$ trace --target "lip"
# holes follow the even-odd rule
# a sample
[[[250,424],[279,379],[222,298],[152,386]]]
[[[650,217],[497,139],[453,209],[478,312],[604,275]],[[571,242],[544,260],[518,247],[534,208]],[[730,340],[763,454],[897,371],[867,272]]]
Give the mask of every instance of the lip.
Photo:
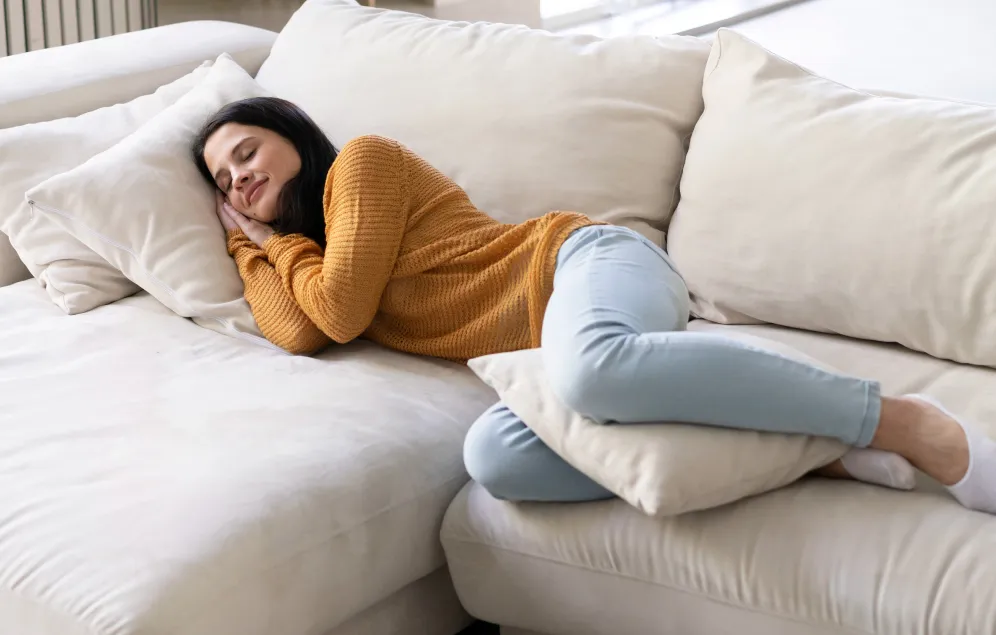
[[[260,194],[261,196],[262,189],[267,183],[268,179],[261,179],[256,181],[251,185],[246,193],[246,199],[250,205],[254,204]]]

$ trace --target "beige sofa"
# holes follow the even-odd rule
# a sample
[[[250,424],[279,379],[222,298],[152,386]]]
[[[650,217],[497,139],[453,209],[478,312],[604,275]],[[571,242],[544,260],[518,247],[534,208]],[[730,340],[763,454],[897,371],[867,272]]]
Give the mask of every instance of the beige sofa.
[[[401,355],[361,342],[329,349],[314,359],[294,358],[204,329],[178,317],[146,292],[79,315],[65,316],[0,238],[0,455],[0,632],[22,635],[271,635],[454,635],[475,616],[501,625],[505,633],[628,635],[996,633],[996,566],[991,562],[996,520],[963,510],[925,478],[916,493],[903,494],[857,484],[812,480],[724,507],[665,519],[648,518],[620,501],[575,505],[518,505],[497,501],[467,479],[460,454],[466,429],[496,396],[463,366]],[[77,114],[143,95],[225,51],[254,75],[267,60],[274,65],[258,76],[320,118],[337,144],[371,130],[398,137],[458,179],[484,207],[510,222],[563,204],[632,226],[661,241],[671,213],[688,135],[701,111],[701,80],[709,46],[696,41],[598,43],[496,27],[428,23],[349,10],[346,23],[328,18],[349,0],[310,0],[308,11],[271,51],[277,34],[225,23],[190,23],[0,60],[0,129]],[[692,329],[721,332],[729,328],[780,341],[847,372],[879,378],[887,392],[926,391],[975,416],[996,416],[996,370],[941,360],[894,345],[770,325],[721,325],[699,320]],[[540,132],[552,140],[545,146],[530,145]]]

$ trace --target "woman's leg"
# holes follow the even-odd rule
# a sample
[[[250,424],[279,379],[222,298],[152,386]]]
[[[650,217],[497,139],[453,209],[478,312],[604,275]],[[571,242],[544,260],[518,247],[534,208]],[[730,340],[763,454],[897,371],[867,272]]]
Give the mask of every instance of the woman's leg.
[[[612,227],[594,227],[577,231],[560,250],[553,294],[544,319],[542,347],[550,384],[567,406],[602,422],[674,421],[746,429],[831,437],[857,447],[869,446],[899,454],[945,485],[990,478],[991,484],[975,487],[989,492],[990,503],[967,505],[978,508],[996,504],[996,466],[992,470],[970,469],[968,433],[951,415],[918,399],[881,397],[877,382],[837,374],[717,335],[685,332],[689,309],[687,290],[663,252],[635,233]],[[987,451],[996,465],[996,448],[988,445],[971,456],[984,461]]]
[[[834,437],[852,446],[867,446],[877,430],[881,401],[877,382],[832,373],[720,335],[685,332],[689,311],[687,288],[662,251],[635,233],[615,227],[592,227],[575,232],[560,251],[552,296],[545,315],[542,338],[544,361],[552,388],[567,406],[600,422],[638,422],[671,421],[756,430]]]
[[[513,413],[500,402],[487,410],[473,425],[469,431],[464,443],[464,461],[470,476],[496,498],[513,501],[576,502],[609,498],[614,495],[574,468],[551,450]]]

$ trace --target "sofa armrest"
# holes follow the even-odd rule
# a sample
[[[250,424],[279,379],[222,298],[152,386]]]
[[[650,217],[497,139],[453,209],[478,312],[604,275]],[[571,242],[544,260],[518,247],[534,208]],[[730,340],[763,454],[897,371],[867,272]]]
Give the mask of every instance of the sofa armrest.
[[[0,128],[77,115],[153,92],[157,88],[186,74],[205,61],[227,52],[253,76],[268,55],[277,33],[249,26],[220,21],[198,21],[176,24],[117,35],[79,43],[0,58]]]

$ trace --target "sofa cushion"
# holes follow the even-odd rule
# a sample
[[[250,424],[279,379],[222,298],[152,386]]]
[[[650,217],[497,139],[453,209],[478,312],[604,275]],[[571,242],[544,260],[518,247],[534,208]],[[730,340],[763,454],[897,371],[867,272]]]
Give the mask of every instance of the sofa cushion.
[[[815,75],[767,51],[733,31],[718,32],[704,83],[705,112],[695,128],[681,182],[681,201],[669,230],[668,250],[689,285],[695,314],[716,322],[759,321],[901,344],[946,359],[996,366],[996,253],[991,242],[996,233],[996,108],[930,99],[882,97],[851,89]]]
[[[268,53],[276,34],[249,26],[220,22],[189,22],[0,58],[0,129],[79,115],[100,108],[126,102],[152,93],[162,86],[188,74],[204,61],[216,58],[221,52],[229,52],[237,62],[252,73],[256,72]],[[3,223],[6,208],[4,189],[10,182],[0,176],[0,287],[29,278],[33,263],[23,264],[8,240]],[[52,149],[51,157],[69,158],[76,149],[64,145]],[[68,169],[83,161],[85,157],[70,165],[66,164],[62,169]],[[22,202],[25,186],[18,194],[18,203]],[[0,151],[4,144],[0,136]]]
[[[442,567],[431,574],[416,581],[359,613],[322,635],[452,635],[460,632],[473,621],[462,607],[457,597],[447,568]]]
[[[519,26],[439,21],[407,13],[360,7],[351,0],[308,0],[282,31],[256,79],[268,90],[301,106],[324,128],[338,148],[356,136],[375,134],[397,139],[463,186],[477,206],[504,222],[518,222],[556,209],[576,211],[637,229],[660,243],[674,204],[687,138],[701,111],[701,79],[709,46],[696,38],[633,36],[603,40],[586,36],[560,36]]]
[[[871,486],[840,484],[816,479],[723,508],[664,519],[647,517],[620,500],[568,505],[513,504],[494,499],[478,484],[467,485],[448,510],[441,537],[461,602],[474,617],[539,633],[583,635],[645,635],[655,633],[690,635],[946,635],[996,632],[996,613],[992,611],[996,569],[991,557],[996,520],[924,494],[903,494]]]
[[[365,342],[332,348],[317,358],[292,357],[203,329],[178,317],[145,292],[72,318],[63,315],[31,281],[0,289],[0,484],[0,557],[0,633],[30,635],[145,635],[153,632],[192,635],[321,635],[444,564],[437,534],[445,508],[467,479],[460,454],[466,429],[495,398],[464,366],[394,353]],[[384,629],[343,633],[411,633],[371,614],[361,621]]]
[[[34,214],[42,214],[65,229],[117,269],[178,314],[193,319],[205,327],[264,342],[243,294],[244,286],[226,245],[225,233],[216,215],[215,188],[200,174],[190,154],[194,138],[207,120],[226,104],[242,99],[266,95],[265,91],[227,55],[221,56],[197,85],[119,143],[69,171],[50,178],[26,193]]]
[[[996,632],[996,613],[992,611],[996,574],[996,517],[963,509],[937,484],[920,475],[916,492],[901,492],[859,483],[808,478],[795,485],[719,508],[664,519],[648,517],[620,500],[566,505],[504,503],[493,498],[477,485],[467,486],[449,509],[441,534],[460,599],[471,614],[486,620],[547,633],[574,633],[578,635],[644,635],[648,633],[767,635],[892,635]],[[849,373],[879,379],[887,393],[927,392],[958,412],[986,424],[991,437],[996,435],[996,370],[941,361],[900,347],[767,326],[716,326],[698,320],[691,329],[722,333],[743,332],[782,342]]]
[[[843,443],[828,438],[727,429],[717,427],[664,422],[635,425],[604,425],[567,408],[554,393],[546,376],[540,349],[485,356],[470,360],[469,366],[497,392],[502,402],[528,426],[548,447],[581,472],[642,511],[652,516],[668,516],[717,506],[790,484],[800,477],[841,457],[849,449]],[[744,344],[821,367],[818,361],[769,339],[735,334]]]
[[[7,234],[17,254],[33,275],[46,289],[51,300],[68,314],[80,313],[135,293],[139,289],[125,275],[88,247],[47,214],[34,214],[25,198],[25,193],[51,177],[73,169],[98,154],[112,147],[187,93],[204,79],[211,64],[207,63],[191,73],[150,93],[123,104],[105,107],[73,118],[65,118],[0,130],[0,230]]]

